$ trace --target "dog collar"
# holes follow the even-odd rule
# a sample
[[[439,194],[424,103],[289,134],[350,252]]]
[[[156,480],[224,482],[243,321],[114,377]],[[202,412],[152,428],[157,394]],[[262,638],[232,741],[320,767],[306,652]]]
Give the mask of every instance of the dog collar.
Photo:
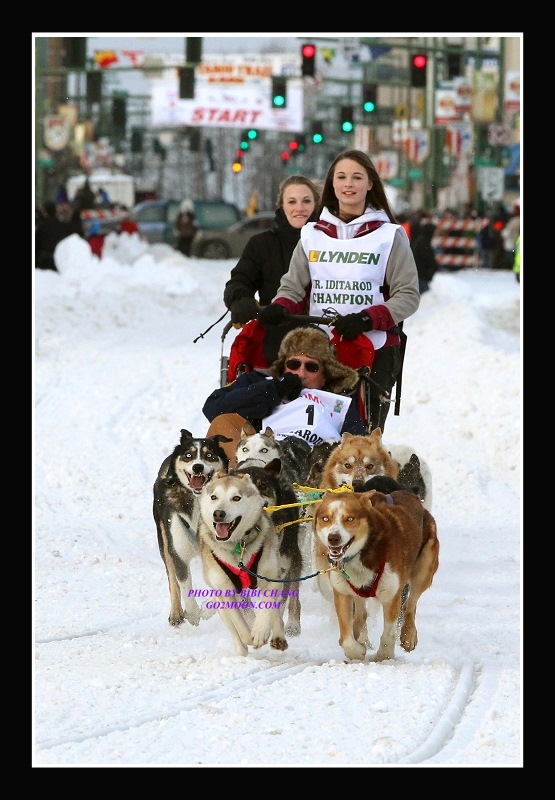
[[[223,561],[213,554],[216,560],[232,582],[238,594],[244,589],[257,588],[257,579],[244,570],[227,563]],[[252,554],[246,568],[255,572],[257,565],[263,551],[261,550]]]

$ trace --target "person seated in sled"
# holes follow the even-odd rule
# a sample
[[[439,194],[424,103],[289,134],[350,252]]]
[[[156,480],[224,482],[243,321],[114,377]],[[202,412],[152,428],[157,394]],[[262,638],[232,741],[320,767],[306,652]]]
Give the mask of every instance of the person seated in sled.
[[[360,380],[357,371],[337,360],[334,348],[326,332],[317,326],[309,326],[289,331],[281,342],[277,358],[269,369],[258,368],[239,375],[234,382],[213,392],[207,399],[202,412],[211,423],[207,435],[223,434],[233,441],[222,445],[233,463],[243,423],[248,420],[257,431],[270,427],[278,441],[294,437],[302,442],[308,458],[314,446],[325,441],[340,441],[342,433],[347,431],[355,435],[366,435],[368,431],[360,415],[355,395]]]

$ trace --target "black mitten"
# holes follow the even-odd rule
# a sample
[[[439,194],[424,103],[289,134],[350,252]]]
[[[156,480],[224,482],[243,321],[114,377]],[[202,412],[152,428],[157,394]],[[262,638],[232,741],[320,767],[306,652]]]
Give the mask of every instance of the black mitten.
[[[364,312],[358,312],[339,317],[333,325],[341,337],[347,340],[352,340],[359,334],[368,331],[372,329],[372,322],[371,317]]]
[[[281,380],[275,380],[276,389],[280,397],[284,399],[294,400],[298,397],[303,387],[302,382],[298,375],[291,373],[286,373]]]
[[[257,319],[264,326],[269,326],[278,325],[284,322],[290,314],[284,306],[277,304],[269,304],[258,311]]]
[[[249,297],[245,296],[236,300],[232,303],[230,308],[231,314],[231,323],[245,324],[249,321],[256,318],[259,308],[258,304],[254,297]]]

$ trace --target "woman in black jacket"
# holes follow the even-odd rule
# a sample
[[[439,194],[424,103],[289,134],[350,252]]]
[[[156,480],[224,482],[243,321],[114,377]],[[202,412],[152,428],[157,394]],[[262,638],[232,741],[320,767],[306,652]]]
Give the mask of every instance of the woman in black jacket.
[[[424,293],[430,289],[430,284],[438,268],[434,248],[432,244],[432,239],[437,226],[430,222],[423,222],[418,226],[418,231],[411,242],[411,246],[418,273],[420,295]]]
[[[281,184],[277,198],[275,220],[272,229],[255,235],[250,238],[224,289],[224,303],[231,312],[231,321],[238,326],[256,318],[259,306],[269,304],[278,291],[282,275],[288,270],[292,253],[299,240],[301,228],[308,222],[316,220],[315,209],[319,199],[319,191],[311,180],[301,175],[287,177]],[[275,360],[282,338],[294,324],[266,329],[263,346],[268,366]]]

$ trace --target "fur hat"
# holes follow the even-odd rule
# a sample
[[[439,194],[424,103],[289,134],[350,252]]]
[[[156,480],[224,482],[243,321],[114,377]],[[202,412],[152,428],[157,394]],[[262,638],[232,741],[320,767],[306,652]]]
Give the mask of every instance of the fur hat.
[[[289,358],[296,355],[304,355],[320,360],[324,366],[325,374],[324,390],[339,394],[352,391],[357,385],[359,377],[356,371],[338,361],[332,344],[325,331],[315,326],[296,328],[286,334],[281,343],[277,358],[270,369],[275,376],[282,376],[285,368],[285,361]]]

